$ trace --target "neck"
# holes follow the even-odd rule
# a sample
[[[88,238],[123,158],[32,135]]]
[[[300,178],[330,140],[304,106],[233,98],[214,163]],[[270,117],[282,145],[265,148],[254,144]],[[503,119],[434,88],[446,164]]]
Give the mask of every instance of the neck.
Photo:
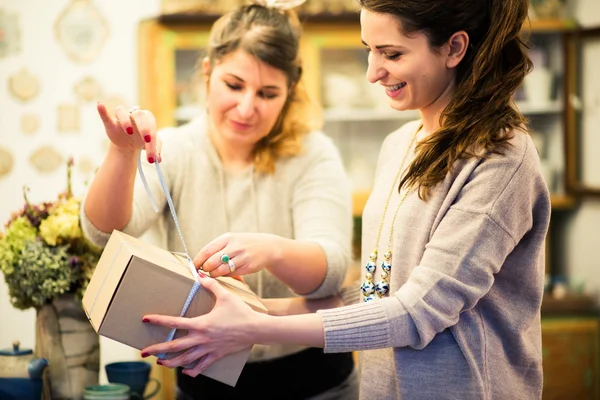
[[[224,138],[224,136],[219,133],[210,121],[209,123],[209,136],[225,169],[233,171],[240,171],[245,169],[253,163],[254,145],[241,145],[238,143],[232,143]]]
[[[441,125],[440,120],[442,113],[449,103],[455,87],[456,86],[452,83],[447,86],[437,99],[428,105],[419,110],[421,117],[424,131],[429,132],[433,132],[439,129]]]

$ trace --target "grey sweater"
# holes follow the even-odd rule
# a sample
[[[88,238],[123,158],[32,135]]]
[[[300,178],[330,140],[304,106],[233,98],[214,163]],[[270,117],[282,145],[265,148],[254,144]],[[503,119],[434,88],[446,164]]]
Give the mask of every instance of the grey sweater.
[[[337,293],[342,283],[349,263],[352,226],[350,188],[339,154],[331,140],[321,132],[313,132],[304,139],[304,152],[298,156],[277,160],[275,173],[271,175],[256,173],[252,166],[241,174],[231,174],[225,170],[207,133],[205,118],[199,118],[181,127],[162,130],[159,134],[163,142],[161,168],[176,209],[185,241],[192,258],[207,243],[226,232],[262,232],[300,240],[313,241],[322,247],[327,259],[327,270],[325,279],[315,291],[304,297],[318,298]],[[155,214],[138,174],[135,185],[133,214],[124,232],[133,236],[140,236],[149,229],[163,226],[166,237],[164,245],[170,251],[184,251],[154,167],[143,161],[144,173],[160,212]],[[265,269],[258,273],[243,277],[250,287],[264,298],[293,297],[294,293]],[[268,359],[299,351],[299,346],[257,346],[253,350],[250,360]],[[97,230],[82,211],[82,226],[86,236],[98,245],[104,246],[110,235]],[[302,266],[297,266],[298,274],[302,274]]]
[[[426,400],[449,399],[540,399],[542,387],[542,364],[540,311],[544,278],[544,242],[550,218],[549,194],[540,172],[538,155],[529,136],[521,132],[516,132],[505,154],[459,161],[452,172],[434,189],[428,202],[421,201],[415,192],[411,192],[400,209],[395,222],[389,296],[369,303],[360,303],[336,309],[319,311],[325,326],[325,351],[330,352],[361,350],[361,399],[421,399]],[[373,192],[366,205],[363,216],[362,265],[366,263],[373,248],[385,201],[407,146],[419,123],[415,120],[387,137],[382,145]],[[378,250],[381,255],[386,251],[392,216],[401,197],[395,190],[385,219]],[[374,281],[379,281],[382,259],[380,255]]]

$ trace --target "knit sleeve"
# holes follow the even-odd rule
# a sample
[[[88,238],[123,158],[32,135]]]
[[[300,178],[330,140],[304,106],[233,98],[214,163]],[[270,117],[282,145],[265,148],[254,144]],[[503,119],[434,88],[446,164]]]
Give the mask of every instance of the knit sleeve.
[[[294,239],[299,240],[311,241],[320,245],[325,253],[327,262],[327,269],[325,278],[320,286],[312,292],[303,296],[309,298],[319,298],[328,296],[338,292],[345,277],[348,266],[350,262],[352,226],[350,185],[344,170],[340,155],[330,139],[321,133],[313,133],[307,149],[307,159],[300,177],[294,186],[292,205],[294,226]]]
[[[528,252],[524,258],[539,259],[549,218],[549,203],[547,190],[538,173],[533,172],[533,157],[511,167],[495,161],[483,162],[473,173],[432,233],[419,263],[412,271],[405,284],[388,298],[337,309],[319,311],[324,323],[326,352],[336,352],[407,346],[421,350],[440,332],[456,324],[462,312],[472,309],[489,291],[509,255],[522,240],[519,252]],[[530,293],[527,298],[537,298],[539,293]],[[538,290],[536,284],[531,289],[524,287],[519,290]],[[543,268],[543,265],[530,265],[529,268]]]

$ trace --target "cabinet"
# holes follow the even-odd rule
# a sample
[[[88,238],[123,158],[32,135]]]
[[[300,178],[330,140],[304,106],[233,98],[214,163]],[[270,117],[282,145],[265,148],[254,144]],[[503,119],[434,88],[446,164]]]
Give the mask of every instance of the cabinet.
[[[599,350],[600,334],[598,317],[543,317],[542,322],[543,365],[544,371],[543,400],[585,400],[600,399],[600,381]]]

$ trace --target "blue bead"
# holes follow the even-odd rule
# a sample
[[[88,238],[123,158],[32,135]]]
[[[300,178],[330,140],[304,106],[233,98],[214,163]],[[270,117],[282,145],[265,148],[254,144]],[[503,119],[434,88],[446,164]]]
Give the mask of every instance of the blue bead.
[[[374,294],[370,294],[372,295],[367,296],[364,298],[364,302],[369,302],[377,299],[377,298]]]
[[[374,273],[376,269],[376,264],[374,262],[370,261],[365,265],[366,272]]]
[[[382,270],[389,272],[391,271],[391,263],[384,261],[381,265]]]
[[[382,296],[388,293],[389,289],[389,283],[385,281],[380,281],[375,285],[375,289],[377,293],[381,296]]]
[[[370,294],[374,293],[375,287],[376,286],[372,283],[374,282],[366,281],[364,282],[363,282],[360,288],[363,294],[366,295],[370,295]]]

